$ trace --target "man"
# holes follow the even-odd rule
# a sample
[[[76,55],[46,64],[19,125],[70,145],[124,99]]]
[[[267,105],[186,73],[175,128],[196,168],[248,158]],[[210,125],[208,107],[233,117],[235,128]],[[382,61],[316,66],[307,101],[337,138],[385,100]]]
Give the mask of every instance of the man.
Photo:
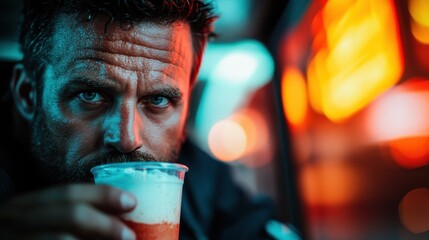
[[[90,169],[98,164],[136,160],[177,162],[180,153],[179,161],[189,166],[190,170],[185,179],[183,207],[180,233],[182,239],[268,239],[265,227],[268,220],[273,219],[275,210],[264,200],[253,202],[233,182],[227,167],[211,159],[186,139],[185,128],[191,91],[197,76],[207,38],[212,34],[212,24],[216,17],[210,5],[198,0],[157,0],[77,1],[28,1],[24,3],[21,42],[25,59],[15,67],[11,85],[15,115],[15,127],[2,152],[1,189],[4,200],[0,207],[0,239],[135,239],[135,234],[117,216],[133,209],[136,204],[135,198],[130,194],[111,187],[92,184]]]

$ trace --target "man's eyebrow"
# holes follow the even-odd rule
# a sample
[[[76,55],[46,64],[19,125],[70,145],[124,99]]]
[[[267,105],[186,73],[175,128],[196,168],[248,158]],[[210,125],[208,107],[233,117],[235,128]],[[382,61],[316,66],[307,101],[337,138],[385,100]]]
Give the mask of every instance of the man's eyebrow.
[[[168,86],[163,87],[158,89],[149,90],[147,95],[161,95],[169,97],[173,99],[181,99],[183,95],[180,89],[176,87]]]
[[[64,86],[64,90],[71,89],[87,88],[92,89],[116,89],[121,87],[116,83],[112,81],[106,80],[95,79],[83,76],[79,77],[73,78],[68,84]],[[181,90],[174,86],[164,85],[162,86],[156,87],[149,89],[144,89],[143,95],[147,96],[152,95],[160,95],[168,97],[172,99],[178,100],[182,98],[183,94]]]
[[[106,88],[111,88],[118,87],[116,86],[118,85],[111,81],[103,79],[103,80],[96,78],[96,79],[84,76],[81,76],[74,78],[64,87],[69,88],[75,88],[84,87],[101,89],[103,88],[108,89]]]

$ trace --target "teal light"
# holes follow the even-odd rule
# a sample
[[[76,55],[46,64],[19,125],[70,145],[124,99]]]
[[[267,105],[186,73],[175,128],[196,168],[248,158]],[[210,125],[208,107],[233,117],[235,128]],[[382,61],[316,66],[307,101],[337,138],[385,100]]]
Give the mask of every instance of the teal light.
[[[213,81],[222,81],[226,84],[244,84],[253,81],[262,79],[258,76],[256,76],[256,70],[258,63],[258,59],[251,53],[243,51],[232,51],[222,58],[219,63],[215,66],[210,78]]]
[[[217,33],[219,33],[221,38],[236,39],[242,36],[251,29],[248,25],[252,17],[251,8],[252,8],[253,0],[217,0],[215,1],[211,1],[215,7],[215,11],[219,13],[220,17],[215,23],[215,28]]]
[[[22,53],[20,50],[20,45],[18,42],[7,40],[0,40],[0,60],[9,61],[18,61],[22,59]]]
[[[211,43],[207,48],[203,61],[199,77],[203,81],[208,81],[201,97],[195,121],[194,134],[200,141],[206,143],[210,129],[217,122],[228,117],[233,113],[244,103],[251,93],[264,85],[272,79],[274,72],[274,60],[266,48],[262,43],[254,40],[245,40],[240,42],[228,43]]]
[[[257,87],[263,85],[272,79],[274,71],[274,60],[264,45],[256,40],[243,40],[243,41],[231,43],[213,43],[209,44],[206,50],[199,77],[200,79],[212,82],[225,82],[225,84],[233,84],[246,85],[249,87]]]

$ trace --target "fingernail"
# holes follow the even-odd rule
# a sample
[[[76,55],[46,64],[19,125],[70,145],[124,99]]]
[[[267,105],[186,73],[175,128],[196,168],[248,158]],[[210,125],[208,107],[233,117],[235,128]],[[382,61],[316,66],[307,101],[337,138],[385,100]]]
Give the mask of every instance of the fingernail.
[[[136,239],[136,237],[134,233],[135,232],[133,232],[126,228],[124,228],[122,232],[122,239],[125,240],[132,240]]]
[[[120,202],[124,209],[125,208],[132,208],[136,203],[134,198],[128,194],[126,193],[122,193],[122,195],[120,197]]]

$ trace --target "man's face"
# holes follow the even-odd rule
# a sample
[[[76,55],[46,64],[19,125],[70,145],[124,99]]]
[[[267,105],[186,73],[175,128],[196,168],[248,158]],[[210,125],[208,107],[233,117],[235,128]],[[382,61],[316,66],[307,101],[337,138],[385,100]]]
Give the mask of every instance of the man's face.
[[[193,57],[191,33],[188,25],[180,22],[163,26],[151,23],[142,23],[125,30],[116,24],[110,24],[105,35],[106,18],[97,17],[93,22],[78,22],[75,16],[63,15],[58,18],[52,39],[52,47],[43,80],[43,89],[38,93],[37,110],[34,118],[32,140],[40,171],[50,182],[78,182],[91,180],[90,168],[100,163],[148,159],[160,161],[175,161],[182,142],[190,97],[190,80]]]

